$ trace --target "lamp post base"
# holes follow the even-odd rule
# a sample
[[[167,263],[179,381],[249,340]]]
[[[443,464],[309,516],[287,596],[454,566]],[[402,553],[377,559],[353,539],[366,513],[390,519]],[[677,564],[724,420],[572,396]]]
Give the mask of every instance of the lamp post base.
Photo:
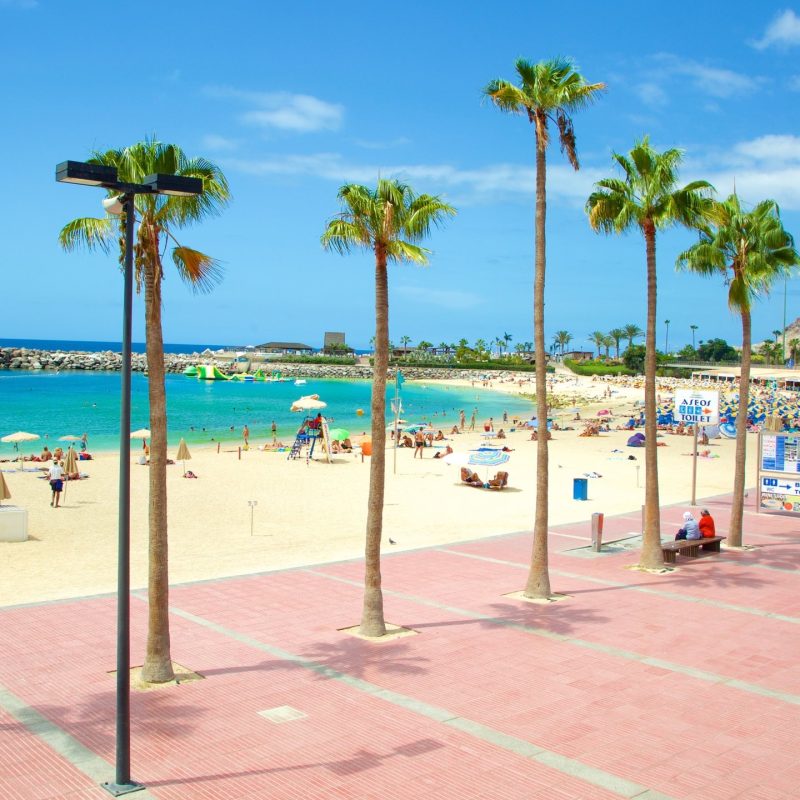
[[[134,781],[131,781],[121,784],[113,782],[105,782],[101,784],[101,787],[114,797],[117,797],[129,794],[145,789],[144,785]]]

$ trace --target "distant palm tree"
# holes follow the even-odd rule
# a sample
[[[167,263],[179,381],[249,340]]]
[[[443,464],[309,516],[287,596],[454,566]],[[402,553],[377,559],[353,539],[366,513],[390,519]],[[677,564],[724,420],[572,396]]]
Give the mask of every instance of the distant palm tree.
[[[343,207],[341,213],[330,221],[321,239],[323,247],[345,254],[358,247],[375,253],[375,292],[376,348],[374,362],[371,404],[372,455],[370,463],[370,472],[365,551],[365,591],[360,631],[362,635],[379,637],[386,633],[381,585],[380,558],[384,499],[385,461],[386,386],[388,363],[388,263],[405,261],[426,265],[429,252],[417,244],[429,234],[431,228],[457,212],[437,197],[424,194],[416,196],[411,187],[396,180],[379,179],[375,189],[355,184],[348,184],[341,187],[337,195]]]
[[[588,84],[569,59],[557,58],[535,64],[520,58],[515,63],[519,86],[502,79],[490,81],[483,92],[500,110],[520,115],[534,126],[536,149],[534,308],[535,372],[537,411],[538,420],[546,419],[548,411],[546,365],[544,309],[546,259],[545,233],[546,229],[546,154],[550,138],[549,125],[552,121],[558,129],[561,148],[576,171],[579,167],[572,115],[590,104],[605,87],[602,83]],[[537,442],[536,481],[536,504],[531,564],[524,592],[526,597],[543,599],[551,596],[547,551],[548,521],[548,442],[546,436],[539,436]]]
[[[446,342],[442,342],[438,345],[438,349],[441,350],[444,355],[448,356],[452,347]]]
[[[664,351],[666,355],[669,351],[669,330],[670,320],[666,318],[665,323],[666,328],[665,341],[665,349]]]
[[[772,332],[775,338],[776,345],[778,341],[778,337],[781,335],[782,331],[780,330],[775,330]]]
[[[138,224],[135,263],[137,287],[144,289],[145,330],[151,439],[149,469],[149,524],[148,635],[142,677],[146,682],[163,683],[174,679],[170,650],[167,497],[167,420],[162,318],[162,283],[165,273],[163,258],[168,247],[179,277],[194,291],[209,291],[221,274],[219,262],[207,255],[179,244],[176,238],[177,231],[220,211],[231,198],[227,180],[218,166],[203,158],[190,158],[177,146],[148,139],[123,149],[92,153],[91,163],[117,167],[119,181],[140,184],[150,174],[161,173],[200,178],[203,182],[203,195],[189,197],[147,194],[135,195],[136,220],[81,218],[68,223],[59,233],[59,242],[66,251],[82,246],[108,250],[116,244],[124,226]]]
[[[690,328],[692,332],[692,349],[694,350],[696,349],[695,344],[695,333],[698,329],[698,325],[694,324],[693,323],[690,327]]]
[[[787,343],[792,361],[796,363],[797,362],[798,352],[800,352],[800,339],[796,338],[792,338]]]
[[[768,290],[776,279],[784,277],[800,260],[791,235],[783,228],[778,207],[774,200],[764,200],[748,212],[743,209],[737,194],[732,194],[724,201],[714,202],[708,214],[708,226],[701,231],[700,240],[678,257],[677,266],[704,276],[722,275],[727,283],[729,307],[740,315],[742,327],[742,343],[738,414],[736,424],[736,448],[733,492],[728,537],[728,545],[742,546],[745,478],[747,422],[750,382],[751,352],[751,310],[754,301]]]
[[[625,330],[621,328],[615,328],[610,331],[608,335],[613,339],[616,351],[616,358],[619,359],[620,355],[620,341],[625,338],[626,334]]]
[[[427,353],[434,345],[430,342],[425,340],[421,340],[418,345],[418,349],[424,353]]]
[[[562,355],[565,351],[566,346],[572,341],[573,337],[567,330],[556,331],[555,338],[555,343],[560,346]]]
[[[476,340],[474,348],[478,356],[478,359],[481,360],[485,359],[488,346],[486,341],[480,337],[478,340]]]
[[[605,334],[600,331],[595,331],[589,336],[589,340],[597,347],[597,357],[599,358],[601,354],[601,347],[603,347],[605,343]]]
[[[408,344],[412,341],[410,336],[403,336],[399,339],[404,349],[404,356],[407,355]]]
[[[628,347],[632,346],[635,338],[643,337],[645,333],[638,325],[632,324],[628,324],[624,326],[624,337],[628,339]]]
[[[677,171],[681,158],[681,151],[674,149],[660,153],[653,149],[647,137],[637,143],[628,156],[614,154],[614,159],[623,172],[623,178],[608,178],[597,182],[586,206],[592,228],[597,231],[620,234],[638,228],[644,239],[646,251],[647,299],[647,322],[645,368],[645,463],[646,471],[645,520],[640,566],[649,570],[663,567],[660,533],[660,512],[657,455],[656,382],[657,349],[656,344],[656,231],[680,223],[687,226],[697,225],[707,204],[706,197],[712,189],[706,181],[698,181],[679,188]]]

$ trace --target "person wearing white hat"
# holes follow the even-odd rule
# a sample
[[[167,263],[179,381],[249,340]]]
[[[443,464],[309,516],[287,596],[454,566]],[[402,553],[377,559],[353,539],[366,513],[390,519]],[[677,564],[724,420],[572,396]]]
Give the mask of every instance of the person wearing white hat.
[[[690,512],[685,512],[683,515],[683,525],[674,538],[677,540],[694,540],[702,538],[698,523]]]

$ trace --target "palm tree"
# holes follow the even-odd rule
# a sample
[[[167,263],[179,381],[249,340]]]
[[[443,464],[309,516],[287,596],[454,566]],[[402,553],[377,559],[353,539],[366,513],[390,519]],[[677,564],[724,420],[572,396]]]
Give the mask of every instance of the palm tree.
[[[798,354],[800,350],[800,339],[796,338],[792,338],[787,343],[792,361],[796,363]]]
[[[619,359],[620,355],[620,341],[625,338],[626,334],[625,330],[621,328],[615,328],[610,331],[608,335],[613,339],[616,351],[616,358]]]
[[[615,345],[614,338],[607,334],[603,336],[603,346],[606,352],[605,353],[606,359],[610,359],[610,348]]]
[[[506,352],[507,351],[509,350],[510,342],[512,341],[513,337],[509,333],[505,332],[504,333],[502,338],[505,345]]]
[[[562,355],[563,355],[566,346],[569,344],[573,337],[569,332],[565,330],[561,330],[556,332],[554,339],[555,343],[560,346]]]
[[[404,351],[404,356],[407,355],[407,350],[408,344],[412,341],[410,337],[408,336],[403,336],[399,339],[403,347]]]
[[[775,330],[772,332],[775,338],[775,342],[777,345],[778,341],[778,337],[781,335],[782,331],[780,330]]]
[[[374,363],[371,404],[372,453],[370,471],[365,553],[365,589],[360,634],[368,636],[382,636],[386,633],[381,586],[380,560],[385,474],[385,399],[388,363],[388,262],[406,261],[425,265],[430,252],[418,245],[429,233],[432,227],[441,224],[446,217],[456,214],[455,209],[435,196],[415,195],[411,187],[396,180],[379,179],[375,190],[362,185],[344,184],[337,193],[343,210],[330,222],[321,239],[324,247],[346,255],[355,247],[373,251],[375,259],[375,291],[376,349]]]
[[[670,320],[666,318],[665,323],[666,328],[665,339],[665,349],[664,351],[667,355],[669,351],[668,343],[669,345],[669,330]]]
[[[451,345],[445,342],[441,342],[438,347],[438,348],[446,357],[449,356]]]
[[[590,196],[586,206],[592,229],[606,233],[622,233],[636,228],[642,233],[646,247],[647,277],[647,322],[645,368],[645,448],[646,486],[645,521],[640,566],[646,569],[663,568],[660,534],[660,512],[657,462],[656,375],[656,231],[679,223],[689,226],[695,225],[708,204],[706,197],[713,188],[705,181],[696,181],[681,188],[677,187],[677,168],[681,159],[681,151],[673,149],[660,153],[653,149],[646,136],[641,142],[637,142],[628,157],[615,153],[613,157],[624,173],[623,178],[607,178],[595,183],[596,189]],[[638,333],[631,331],[630,340]]]
[[[635,338],[643,337],[645,334],[639,326],[635,324],[628,324],[624,326],[624,338],[628,338],[628,347],[632,346]]]
[[[696,351],[695,342],[695,333],[698,329],[698,325],[694,324],[693,324],[689,326],[692,332],[692,349]]]
[[[576,171],[579,167],[572,115],[590,104],[605,87],[602,83],[588,84],[569,59],[557,58],[534,64],[519,58],[515,63],[520,86],[501,79],[490,81],[483,93],[502,111],[521,115],[533,125],[536,145],[535,257],[533,310],[534,314],[535,369],[538,420],[547,419],[547,398],[544,308],[546,260],[546,154],[549,141],[549,123],[553,122],[558,129],[561,148]],[[531,564],[524,595],[530,598],[547,598],[551,596],[547,551],[548,509],[548,443],[546,435],[537,438],[536,483],[536,506]]]
[[[605,334],[600,331],[595,331],[589,335],[589,339],[597,348],[597,356],[599,360],[601,353],[601,347],[603,347],[605,342]]]
[[[426,354],[434,345],[430,342],[425,340],[421,340],[418,345],[418,349],[424,353],[422,354]]]
[[[166,395],[162,321],[162,281],[164,276],[163,255],[167,247],[172,246],[171,255],[178,274],[194,291],[209,291],[221,275],[219,263],[211,257],[179,243],[175,235],[179,229],[219,212],[230,198],[227,180],[217,165],[203,158],[189,158],[178,146],[147,139],[124,149],[93,152],[90,162],[118,168],[119,181],[141,184],[146,176],[155,173],[173,174],[203,179],[203,195],[192,197],[140,194],[135,195],[136,220],[81,218],[68,223],[59,233],[59,243],[68,251],[81,246],[109,251],[117,242],[125,225],[138,223],[135,257],[136,282],[139,288],[144,287],[146,346],[150,418],[149,519],[148,633],[142,676],[145,681],[157,683],[174,679],[171,657],[168,607],[168,538],[166,482],[167,446]]]
[[[754,300],[767,291],[775,280],[786,275],[791,267],[800,263],[792,238],[782,226],[778,205],[772,200],[764,200],[748,212],[743,209],[736,193],[722,201],[713,203],[708,214],[709,226],[701,231],[700,240],[678,257],[677,266],[705,276],[720,275],[727,281],[729,307],[740,315],[742,328],[742,346],[734,480],[728,542],[730,546],[741,546],[744,502],[747,420],[750,383],[751,349],[751,311]]]
[[[483,360],[486,356],[487,347],[488,347],[487,343],[484,339],[480,338],[476,340],[474,348],[477,354],[478,360]]]

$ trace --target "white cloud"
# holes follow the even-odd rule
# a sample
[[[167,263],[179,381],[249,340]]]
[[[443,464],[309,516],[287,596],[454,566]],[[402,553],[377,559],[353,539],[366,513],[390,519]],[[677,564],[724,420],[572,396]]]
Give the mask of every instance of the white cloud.
[[[680,58],[671,54],[663,53],[656,56],[659,68],[663,73],[688,77],[697,89],[714,97],[725,98],[735,95],[749,93],[757,88],[761,80],[731,70],[709,66],[690,59]]]
[[[458,290],[440,290],[417,286],[399,286],[394,289],[395,293],[411,298],[417,302],[443,308],[458,310],[465,310],[472,309],[482,304],[482,298],[475,294]]]
[[[787,9],[776,16],[768,25],[762,39],[752,42],[752,46],[760,50],[773,46],[785,48],[800,44],[800,19],[793,10]]]
[[[635,87],[636,92],[644,103],[649,106],[661,106],[667,103],[667,96],[664,90],[658,84],[651,82],[644,82]]]
[[[215,134],[207,134],[202,137],[201,143],[204,149],[216,151],[228,151],[235,150],[239,144],[236,140]]]
[[[418,190],[438,194],[447,192],[458,193],[460,202],[474,202],[504,196],[533,196],[535,173],[531,166],[515,164],[495,164],[469,169],[461,169],[449,164],[366,164],[349,162],[337,153],[316,153],[318,154],[278,156],[255,160],[233,159],[226,161],[226,166],[255,175],[286,175],[309,176],[340,182],[374,183],[378,175],[397,177],[412,182]],[[548,166],[548,192],[551,197],[561,197],[582,205],[591,190],[593,182],[605,176],[605,171],[592,168],[582,169],[577,173],[568,165],[553,163]]]
[[[240,118],[243,122],[261,127],[305,133],[323,130],[336,130],[341,127],[344,115],[343,106],[325,101],[309,95],[280,92],[257,92],[241,90],[230,87],[208,87],[205,92],[213,97],[230,98],[242,101],[252,106],[251,110],[244,112]]]
[[[775,162],[800,162],[800,137],[792,135],[766,135],[755,139],[739,143],[734,148],[734,152],[748,159]]]

